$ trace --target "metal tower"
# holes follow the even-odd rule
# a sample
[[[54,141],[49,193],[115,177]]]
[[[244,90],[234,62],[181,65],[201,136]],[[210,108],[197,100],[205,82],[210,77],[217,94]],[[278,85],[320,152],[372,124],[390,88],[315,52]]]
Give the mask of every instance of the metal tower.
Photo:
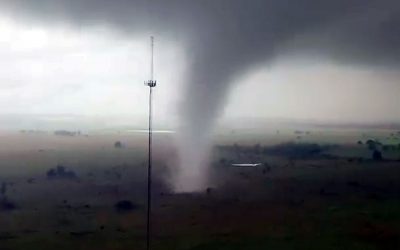
[[[151,223],[151,207],[152,189],[151,191],[152,185],[152,129],[152,90],[156,85],[156,80],[154,80],[154,37],[152,36],[150,37],[151,47],[151,51],[150,80],[146,81],[144,85],[149,86],[149,128],[148,133],[149,131],[148,142],[148,160],[147,183],[147,218],[146,239],[146,249],[148,250],[150,249]]]

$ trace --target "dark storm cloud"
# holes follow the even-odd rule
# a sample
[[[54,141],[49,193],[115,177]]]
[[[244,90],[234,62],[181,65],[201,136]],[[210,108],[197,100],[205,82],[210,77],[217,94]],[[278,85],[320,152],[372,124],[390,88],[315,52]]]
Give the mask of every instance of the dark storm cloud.
[[[342,62],[397,66],[400,58],[400,2],[393,0],[269,0],[133,0],[17,0],[3,1],[0,5],[4,12],[27,21],[34,21],[49,25],[63,24],[77,26],[106,25],[132,36],[152,33],[172,39],[185,49],[187,53],[189,67],[185,80],[187,82],[186,99],[182,109],[184,137],[201,151],[207,147],[208,141],[207,137],[225,101],[226,96],[233,81],[253,67],[266,63],[280,54],[295,53],[311,53],[331,58]],[[185,147],[183,164],[189,164],[198,152],[190,152],[190,147]]]
[[[265,58],[275,53],[297,36],[306,35],[305,42],[296,45],[303,47],[316,47],[330,51],[334,50],[339,53],[342,49],[347,52],[355,49],[354,56],[359,55],[364,59],[371,53],[380,57],[386,57],[391,61],[399,56],[400,25],[400,3],[395,0],[337,0],[333,1],[309,0],[201,0],[197,1],[177,0],[38,0],[0,0],[1,11],[29,21],[33,20],[49,25],[65,24],[78,26],[107,25],[130,34],[134,34],[152,31],[173,37],[177,34],[186,42],[192,53],[204,56],[209,54],[228,59],[241,58],[242,64],[251,63],[257,58]],[[203,53],[205,48],[212,53]],[[197,60],[205,60],[200,57],[196,56]]]
[[[190,74],[192,80],[196,81],[194,74],[207,79],[198,79],[204,84],[213,82],[217,91],[219,85],[226,84],[238,73],[257,63],[264,62],[280,53],[313,50],[342,60],[357,61],[364,63],[379,63],[398,62],[400,53],[400,2],[393,0],[337,0],[333,1],[309,0],[203,0],[196,1],[178,0],[37,0],[0,0],[3,12],[31,21],[37,21],[49,25],[65,24],[78,26],[107,25],[117,30],[133,35],[152,32],[177,40],[187,51],[193,63]]]

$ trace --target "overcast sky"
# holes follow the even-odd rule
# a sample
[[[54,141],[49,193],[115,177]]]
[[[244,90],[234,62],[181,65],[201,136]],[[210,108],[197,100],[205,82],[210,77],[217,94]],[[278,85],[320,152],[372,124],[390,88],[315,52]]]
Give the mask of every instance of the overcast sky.
[[[27,114],[80,115],[92,117],[118,117],[118,125],[146,121],[148,89],[142,85],[149,75],[149,35],[156,36],[156,77],[159,83],[156,89],[155,104],[156,120],[161,124],[175,124],[182,116],[196,124],[200,120],[216,120],[210,117],[229,118],[242,117],[312,119],[323,121],[356,122],[369,122],[400,121],[400,75],[399,71],[400,39],[400,5],[395,1],[318,1],[314,0],[288,1],[222,1],[144,1],[42,0],[38,1],[0,0],[0,115]]]
[[[110,29],[99,27],[88,28],[84,30],[22,23],[10,18],[0,17],[0,89],[0,114],[42,114],[100,116],[125,116],[132,118],[143,119],[147,112],[148,89],[142,83],[149,78],[149,37],[137,37],[130,39],[113,33]],[[158,53],[156,66],[165,65],[158,68],[156,74],[162,83],[157,89],[157,95],[156,104],[159,117],[165,115],[167,110],[175,108],[175,101],[177,97],[176,88],[177,76],[182,67],[182,52],[166,41],[157,45],[157,52],[162,48],[162,53]],[[172,91],[167,90],[166,82],[170,86]],[[166,61],[173,59],[173,64]]]

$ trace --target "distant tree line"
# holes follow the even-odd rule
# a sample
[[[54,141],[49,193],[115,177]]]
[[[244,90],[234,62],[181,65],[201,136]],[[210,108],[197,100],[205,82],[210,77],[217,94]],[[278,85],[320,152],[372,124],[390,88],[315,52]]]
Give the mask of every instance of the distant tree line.
[[[320,145],[316,143],[302,143],[289,142],[270,146],[264,146],[257,144],[251,146],[235,144],[232,146],[218,146],[218,149],[224,151],[232,151],[237,154],[265,154],[281,156],[291,158],[305,158],[314,157],[321,154],[325,151],[336,146],[334,145]]]

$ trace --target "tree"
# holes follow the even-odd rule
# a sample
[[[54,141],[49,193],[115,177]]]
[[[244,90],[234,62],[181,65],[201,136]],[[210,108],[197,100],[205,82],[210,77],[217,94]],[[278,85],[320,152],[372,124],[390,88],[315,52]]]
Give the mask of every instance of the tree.
[[[370,139],[366,141],[366,145],[367,145],[369,150],[375,150],[377,145],[375,141]]]
[[[122,148],[122,143],[120,141],[116,141],[114,144],[114,147],[117,148]]]
[[[376,150],[374,150],[372,156],[373,160],[377,161],[381,161],[383,160],[382,153],[380,151]]]

